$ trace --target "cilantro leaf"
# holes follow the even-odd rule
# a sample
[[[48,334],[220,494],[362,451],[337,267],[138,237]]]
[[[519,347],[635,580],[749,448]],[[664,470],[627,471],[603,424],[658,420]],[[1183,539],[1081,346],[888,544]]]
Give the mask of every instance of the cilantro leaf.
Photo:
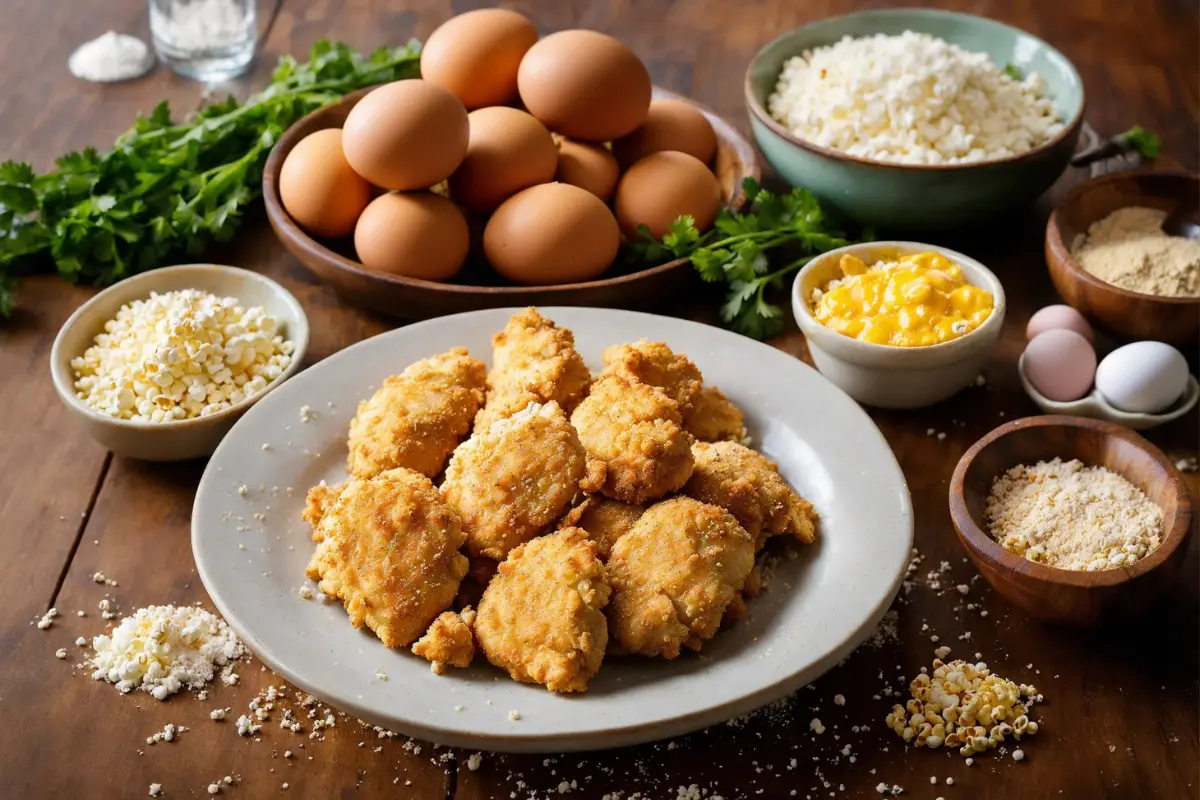
[[[1145,158],[1150,159],[1156,158],[1160,154],[1161,146],[1159,138],[1155,133],[1139,125],[1135,125],[1117,137],[1123,145],[1137,152]]]
[[[1003,73],[1014,80],[1020,81],[1024,79],[1024,75],[1022,70],[1012,63],[1008,63],[1003,69]]]

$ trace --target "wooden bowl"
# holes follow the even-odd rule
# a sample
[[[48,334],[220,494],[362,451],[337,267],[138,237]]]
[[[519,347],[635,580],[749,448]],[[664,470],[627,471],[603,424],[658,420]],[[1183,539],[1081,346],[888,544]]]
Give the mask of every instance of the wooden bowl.
[[[636,308],[660,305],[698,281],[688,259],[677,259],[652,267],[575,284],[536,286],[510,285],[483,264],[481,254],[472,253],[464,270],[450,283],[439,283],[369,270],[355,259],[351,241],[317,241],[304,232],[283,209],[277,184],[283,162],[297,142],[316,130],[342,126],[350,110],[370,89],[356,92],[299,120],[280,137],[266,162],[263,179],[263,194],[269,221],[283,245],[310,270],[350,302],[388,317],[413,320],[492,307],[563,305]],[[655,86],[654,97],[682,100],[698,108],[712,124],[719,143],[713,166],[729,206],[739,210],[746,205],[741,183],[746,176],[759,180],[761,176],[754,148],[727,122],[699,103]]]
[[[950,513],[960,540],[979,571],[998,593],[1036,619],[1075,626],[1092,626],[1129,619],[1147,610],[1175,582],[1187,550],[1186,542],[1191,533],[1192,503],[1179,471],[1156,447],[1135,433],[1107,421],[1067,416],[1041,416],[1014,420],[995,429],[973,445],[959,461],[952,478],[949,495]],[[1131,565],[1092,573],[1053,568],[1007,551],[986,532],[984,507],[995,478],[1014,466],[1057,458],[1078,459],[1088,466],[1103,466],[1118,473],[1140,488],[1163,511],[1164,527],[1161,546]]]
[[[1045,255],[1052,282],[1061,297],[1099,327],[1124,340],[1156,340],[1183,347],[1193,347],[1200,336],[1200,298],[1163,297],[1135,292],[1109,284],[1086,272],[1070,253],[1077,238],[1086,234],[1089,226],[1121,207],[1137,205],[1161,209],[1169,214],[1182,207],[1187,209],[1191,220],[1200,224],[1200,177],[1189,173],[1116,173],[1102,176],[1075,187],[1052,213],[1047,226],[1045,241]]]

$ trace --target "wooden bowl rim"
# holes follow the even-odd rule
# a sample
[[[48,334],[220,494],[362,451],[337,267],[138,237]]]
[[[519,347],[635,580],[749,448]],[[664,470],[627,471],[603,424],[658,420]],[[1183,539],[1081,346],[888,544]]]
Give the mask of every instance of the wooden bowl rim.
[[[330,249],[301,229],[285,210],[279,197],[278,178],[282,165],[284,144],[294,147],[302,123],[328,114],[345,103],[358,100],[376,87],[368,87],[348,94],[340,100],[318,109],[298,120],[283,133],[272,148],[263,170],[263,198],[268,216],[274,225],[278,237],[289,239],[310,257],[323,261],[332,267],[368,280],[453,295],[478,296],[534,295],[565,292],[583,292],[639,282],[647,278],[677,269],[688,263],[689,258],[680,258],[624,275],[568,284],[512,285],[491,286],[437,282],[369,270],[365,266]],[[756,181],[761,181],[761,171],[755,149],[735,127],[708,107],[692,99],[658,86],[653,86],[654,96],[686,102],[704,114],[713,126],[718,139],[731,144],[743,166],[742,172]],[[741,212],[747,204],[744,189],[739,182],[725,207]]]
[[[992,567],[1048,584],[1084,588],[1115,586],[1138,578],[1165,563],[1186,539],[1190,530],[1192,513],[1190,496],[1179,470],[1157,447],[1136,433],[1117,424],[1096,419],[1062,415],[1043,415],[1016,419],[999,426],[981,438],[966,451],[957,464],[950,483],[949,508],[953,524],[962,543],[972,557],[986,562]],[[1029,428],[1042,428],[1055,426],[1091,429],[1129,443],[1165,470],[1176,498],[1176,510],[1173,521],[1164,519],[1163,539],[1158,548],[1130,565],[1092,572],[1061,569],[1034,562],[1010,552],[990,536],[973,517],[967,508],[964,489],[965,477],[977,456],[993,443],[1011,433]]]
[[[1070,69],[1080,93],[1079,105],[1075,112],[1063,125],[1062,130],[1049,140],[1023,153],[999,159],[959,164],[910,164],[870,159],[823,147],[798,137],[771,117],[758,101],[753,90],[753,74],[764,53],[778,42],[796,34],[814,23],[805,24],[781,34],[762,46],[751,60],[745,73],[743,85],[744,100],[751,115],[788,143],[822,157],[871,167],[913,172],[947,172],[1010,165],[1033,159],[1056,147],[1065,140],[1076,135],[1082,126],[1087,103],[1085,87],[1077,68],[1062,52],[1041,38],[1014,26],[979,15],[941,9],[907,8],[869,9],[813,21],[822,23],[860,16],[877,16],[918,11],[934,16],[967,18],[1009,29],[1038,42],[1048,50],[1059,56]]]
[[[1121,181],[1136,181],[1140,178],[1147,177],[1184,180],[1195,184],[1196,193],[1200,195],[1200,174],[1179,170],[1156,171],[1150,170],[1136,170],[1104,174],[1081,183],[1071,189],[1053,210],[1047,222],[1046,245],[1056,262],[1072,275],[1073,279],[1094,289],[1128,301],[1160,303],[1169,306],[1200,306],[1200,297],[1173,297],[1135,292],[1106,282],[1088,273],[1074,257],[1063,239],[1059,218],[1061,212],[1079,202],[1086,195],[1102,186]]]

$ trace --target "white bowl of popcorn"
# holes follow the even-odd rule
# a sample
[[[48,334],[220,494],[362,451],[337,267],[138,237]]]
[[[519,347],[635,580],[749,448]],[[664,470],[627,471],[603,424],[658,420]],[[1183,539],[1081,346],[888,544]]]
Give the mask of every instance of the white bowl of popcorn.
[[[298,370],[309,341],[307,317],[295,297],[275,281],[244,269],[208,264],[192,264],[154,270],[128,278],[100,293],[76,310],[59,331],[51,351],[51,373],[55,388],[65,406],[101,444],[118,455],[150,461],[179,461],[209,456],[240,416],[252,405]]]

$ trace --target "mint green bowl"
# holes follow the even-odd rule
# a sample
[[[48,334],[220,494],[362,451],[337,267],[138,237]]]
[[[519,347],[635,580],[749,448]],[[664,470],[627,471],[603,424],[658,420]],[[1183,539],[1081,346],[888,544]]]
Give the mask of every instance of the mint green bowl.
[[[1045,42],[1015,28],[978,16],[935,10],[903,9],[870,11],[822,20],[784,34],[765,46],[752,61],[746,75],[745,90],[749,119],[757,145],[773,168],[791,184],[806,187],[859,222],[885,229],[926,230],[951,228],[1031,203],[1061,176],[1075,150],[1083,119],[1084,93],[1080,77],[1068,59]],[[766,112],[767,97],[772,93],[786,60],[815,47],[832,44],[845,36],[858,37],[879,33],[894,35],[908,30],[940,37],[967,50],[987,53],[1000,68],[1011,63],[1024,72],[1039,72],[1065,126],[1054,139],[1026,153],[1000,160],[966,165],[906,165],[863,159],[811,144],[792,135]]]

